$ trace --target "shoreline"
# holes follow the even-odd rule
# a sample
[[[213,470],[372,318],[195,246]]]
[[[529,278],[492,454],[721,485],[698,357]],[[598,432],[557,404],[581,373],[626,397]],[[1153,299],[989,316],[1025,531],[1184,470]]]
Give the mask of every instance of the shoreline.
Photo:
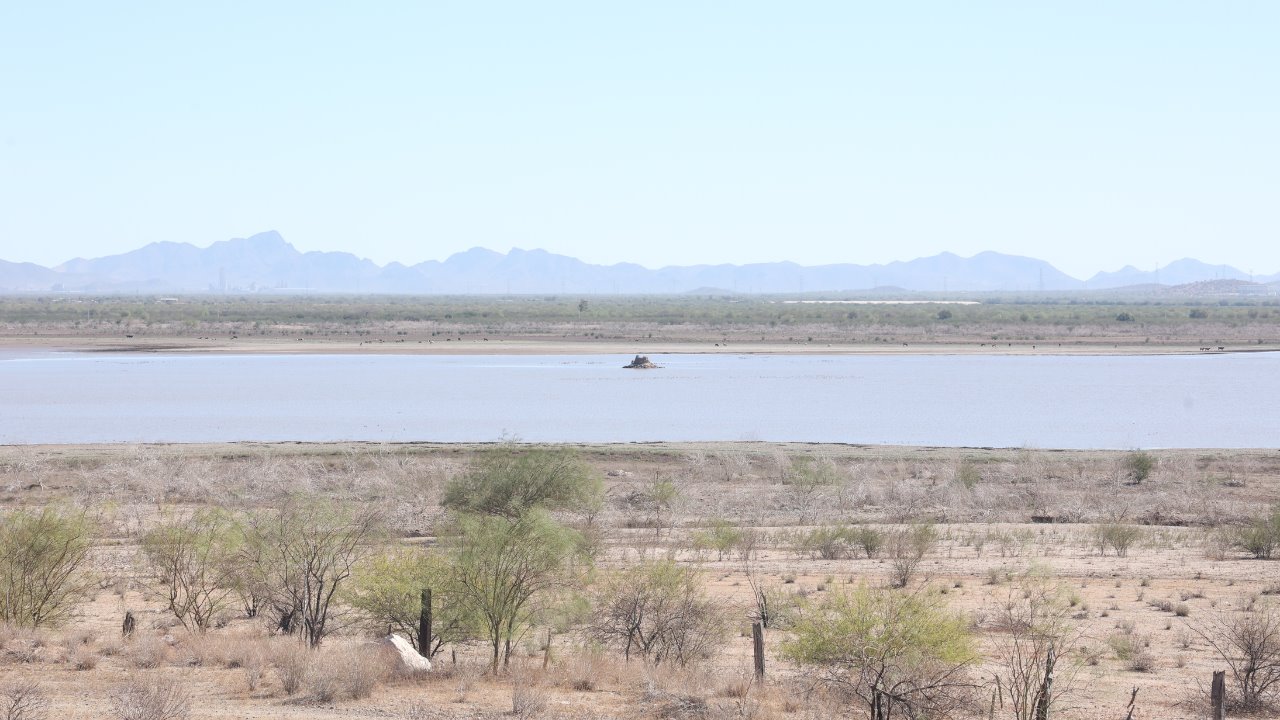
[[[975,446],[951,446],[755,440],[699,440],[681,441],[655,440],[650,441],[592,442],[515,442],[520,447],[558,447],[571,448],[588,455],[645,454],[733,451],[766,454],[777,451],[802,452],[819,450],[838,455],[878,456],[946,456],[986,453],[997,455],[1028,453],[1045,454],[1066,459],[1076,456],[1126,456],[1136,450],[1113,448],[1062,448]],[[456,441],[411,440],[395,441],[359,440],[310,441],[279,440],[177,442],[171,441],[14,444],[0,444],[0,459],[12,452],[30,452],[56,455],[115,454],[139,450],[217,455],[233,452],[238,456],[265,455],[328,455],[360,450],[398,452],[411,454],[464,453],[501,446],[512,441]],[[1202,457],[1206,452],[1224,456],[1276,456],[1280,449],[1265,447],[1249,448],[1142,448],[1144,452],[1158,453],[1164,457]]]
[[[1216,355],[1280,351],[1280,345],[1216,346],[1206,350],[1203,346],[1093,343],[1066,346],[1056,343],[940,343],[860,344],[757,342],[732,343],[665,341],[654,342],[533,340],[502,338],[434,341],[430,340],[359,341],[247,339],[194,339],[178,337],[120,338],[63,336],[36,336],[32,337],[0,337],[0,352],[32,351],[86,353],[200,355],[338,355],[359,354],[382,355],[671,355],[717,354],[748,355],[933,356],[1111,356]]]
[[[569,448],[588,455],[659,455],[691,453],[740,452],[763,455],[778,452],[806,453],[813,452],[842,456],[918,458],[989,455],[994,456],[1031,453],[1065,459],[1076,457],[1122,457],[1138,450],[1167,457],[1202,458],[1207,455],[1280,457],[1280,449],[1272,447],[1209,447],[1090,448],[1005,446],[950,446],[768,440],[678,440],[528,442],[516,440],[462,441],[417,440],[228,440],[224,441],[144,441],[0,444],[0,462],[13,453],[33,453],[39,455],[89,457],[134,452],[186,455],[283,456],[331,455],[352,452],[384,452],[409,454],[468,453],[509,444],[529,448],[546,447]]]

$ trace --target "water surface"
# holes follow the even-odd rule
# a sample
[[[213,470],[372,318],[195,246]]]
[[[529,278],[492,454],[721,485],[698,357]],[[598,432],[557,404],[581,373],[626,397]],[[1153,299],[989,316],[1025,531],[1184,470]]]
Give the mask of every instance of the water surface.
[[[84,353],[0,353],[0,444],[130,442],[314,441],[492,441],[511,435],[527,441],[597,442],[754,440],[929,445],[1063,448],[1274,447],[1280,442],[1280,356],[1273,354],[1178,356],[916,356],[678,355],[654,357],[663,370],[621,370],[622,356],[152,355]]]

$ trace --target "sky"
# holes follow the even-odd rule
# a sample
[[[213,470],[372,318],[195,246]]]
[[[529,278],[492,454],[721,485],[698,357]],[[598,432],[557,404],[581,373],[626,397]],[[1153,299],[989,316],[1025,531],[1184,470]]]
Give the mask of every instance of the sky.
[[[0,2],[0,259],[45,264],[117,253],[162,240],[207,244],[274,228],[301,250],[345,250],[380,262],[437,260],[470,247],[544,249],[599,263],[682,264],[789,260],[803,264],[890,262],[950,251],[965,256],[988,250],[1039,257],[1078,277],[1131,264],[1147,270],[1185,256],[1266,274],[1280,269],[1280,4],[1272,1],[862,2],[498,2],[42,2]]]

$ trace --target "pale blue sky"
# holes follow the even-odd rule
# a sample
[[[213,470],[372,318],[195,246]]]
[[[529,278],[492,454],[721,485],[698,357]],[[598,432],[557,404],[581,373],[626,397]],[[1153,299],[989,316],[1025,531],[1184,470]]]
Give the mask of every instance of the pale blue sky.
[[[275,228],[302,250],[348,250],[380,262],[437,259],[472,246],[543,248],[597,262],[635,261],[647,265],[792,260],[803,263],[884,262],[948,250],[966,255],[988,249],[1043,257],[1078,277],[1130,263],[1147,268],[1189,255],[1262,273],[1280,271],[1280,1],[1137,2],[481,2],[14,2],[0,3],[0,258],[48,263],[124,251],[155,240],[209,242]]]

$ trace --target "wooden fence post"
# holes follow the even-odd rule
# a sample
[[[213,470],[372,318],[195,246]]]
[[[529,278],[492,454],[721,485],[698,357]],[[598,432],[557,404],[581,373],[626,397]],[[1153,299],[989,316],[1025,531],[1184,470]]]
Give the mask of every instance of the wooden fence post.
[[[1225,720],[1226,712],[1225,671],[1215,671],[1212,676],[1211,693],[1212,720]]]
[[[1052,642],[1048,647],[1045,662],[1045,673],[1036,700],[1034,715],[1035,720],[1048,720],[1052,696],[1052,688],[1054,680],[1054,674],[1056,659],[1056,648]]]
[[[421,591],[421,603],[419,623],[419,654],[430,659],[432,642],[432,590],[428,588]]]
[[[758,681],[763,681],[765,670],[764,645],[762,622],[753,622],[752,627],[753,648],[755,676]]]

